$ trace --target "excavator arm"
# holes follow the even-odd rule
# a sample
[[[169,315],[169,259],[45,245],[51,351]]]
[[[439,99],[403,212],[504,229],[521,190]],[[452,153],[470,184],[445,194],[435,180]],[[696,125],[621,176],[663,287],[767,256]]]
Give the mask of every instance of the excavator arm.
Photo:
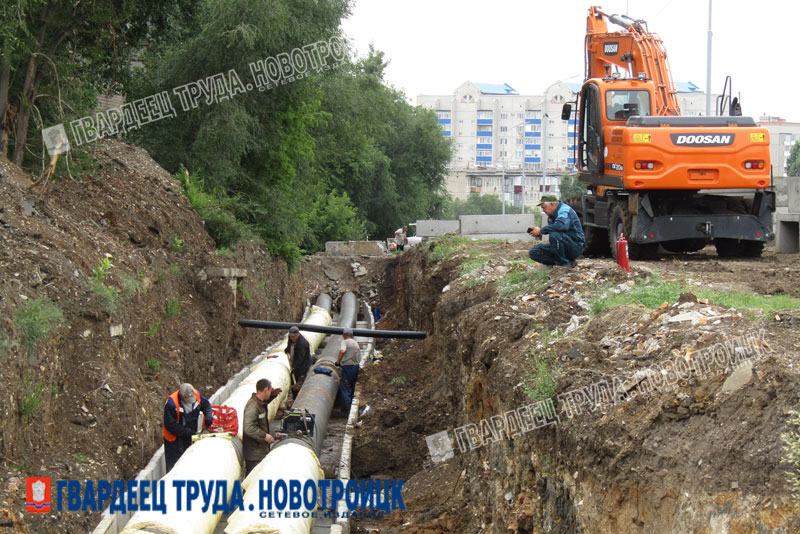
[[[592,6],[587,21],[586,48],[586,80],[611,76],[610,67],[614,65],[628,70],[632,78],[642,77],[654,81],[656,88],[653,110],[655,115],[679,115],[679,107],[665,48],[660,38],[647,30],[646,23],[618,15],[607,15],[600,10],[599,6]],[[608,21],[621,26],[624,31],[616,32],[608,32]]]

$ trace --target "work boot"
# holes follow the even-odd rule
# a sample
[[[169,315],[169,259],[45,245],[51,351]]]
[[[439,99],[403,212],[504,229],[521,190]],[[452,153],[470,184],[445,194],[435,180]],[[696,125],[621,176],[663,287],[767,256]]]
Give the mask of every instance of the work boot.
[[[577,265],[577,261],[578,260],[574,259],[570,261],[568,265],[569,265],[570,268],[578,266]]]

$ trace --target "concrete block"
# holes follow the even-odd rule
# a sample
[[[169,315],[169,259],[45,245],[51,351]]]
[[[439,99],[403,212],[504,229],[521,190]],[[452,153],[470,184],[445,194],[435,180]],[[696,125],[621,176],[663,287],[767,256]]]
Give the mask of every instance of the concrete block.
[[[505,233],[501,234],[473,234],[463,236],[473,240],[484,240],[497,239],[511,241],[531,241],[529,242],[540,241],[525,233]]]
[[[786,214],[775,214],[777,227],[776,238],[776,251],[779,253],[795,254],[800,253],[800,213],[790,213]]]
[[[786,177],[787,183],[787,204],[789,213],[800,213],[800,177]]]
[[[326,242],[325,253],[336,256],[355,255],[367,255],[378,256],[386,253],[385,245],[380,241],[349,241],[345,242]]]
[[[459,220],[416,220],[416,235],[422,237],[429,237],[440,236],[449,233],[457,233],[459,230]]]
[[[518,215],[464,215],[459,217],[461,235],[488,234],[513,234],[526,233],[526,228],[537,225],[533,214]]]

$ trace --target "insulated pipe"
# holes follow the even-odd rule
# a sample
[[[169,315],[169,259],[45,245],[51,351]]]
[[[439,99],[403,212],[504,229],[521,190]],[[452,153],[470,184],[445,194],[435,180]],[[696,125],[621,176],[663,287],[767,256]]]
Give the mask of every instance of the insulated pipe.
[[[226,503],[230,499],[234,480],[238,481],[241,474],[242,446],[241,442],[242,418],[245,404],[255,390],[255,383],[261,378],[269,378],[276,387],[282,387],[283,391],[278,400],[269,404],[269,419],[273,419],[279,405],[286,397],[290,382],[289,376],[290,368],[287,355],[283,351],[287,342],[285,338],[281,344],[273,346],[274,352],[250,369],[250,373],[231,394],[223,404],[236,407],[239,420],[239,433],[237,437],[215,435],[204,437],[188,448],[170,472],[164,476],[166,494],[163,499],[167,511],[136,512],[123,531],[126,534],[211,534],[221,518],[221,512],[213,513],[211,506],[205,513],[195,507],[191,512],[181,511],[177,511],[176,491],[172,486],[172,480],[227,481]],[[321,294],[317,301],[320,306],[313,306],[305,320],[320,325],[331,325],[330,309],[331,298]],[[325,335],[318,333],[305,336],[313,352],[319,347]]]
[[[315,326],[304,323],[296,323],[254,320],[249,320],[243,319],[238,321],[239,325],[243,327],[270,329],[287,329],[293,326],[297,326],[301,331],[318,332],[341,335],[344,328],[339,326],[335,327],[331,326]],[[383,330],[353,329],[354,336],[359,337],[388,338],[425,339],[428,334],[424,331],[403,331]]]
[[[319,467],[318,455],[325,437],[327,425],[339,385],[339,369],[334,366],[342,341],[341,336],[332,336],[313,368],[321,367],[330,370],[332,374],[318,373],[309,374],[291,408],[307,410],[315,416],[314,437],[291,437],[282,439],[275,445],[267,456],[245,479],[244,510],[233,513],[225,530],[225,534],[274,533],[309,533],[314,523],[308,518],[293,518],[289,520],[283,517],[261,518],[256,504],[254,511],[250,511],[248,503],[256,503],[259,493],[259,481],[297,480],[304,484],[309,478],[316,483],[323,475]],[[338,323],[339,328],[352,328],[357,321],[358,303],[354,294],[346,293],[342,298]]]
[[[278,409],[287,397],[291,382],[291,366],[287,355],[284,351],[287,345],[288,336],[273,351],[273,352],[252,368],[250,374],[237,387],[223,404],[234,407],[238,413],[239,429],[237,436],[241,439],[242,435],[244,408],[247,402],[255,391],[255,385],[260,378],[268,378],[274,387],[281,387],[282,393],[268,405],[268,413],[269,421],[273,420]],[[331,318],[328,312],[323,307],[313,306],[305,323],[318,326],[327,326],[331,324]],[[324,333],[313,333],[304,335],[309,343],[311,351],[315,352],[325,337]],[[330,307],[330,298],[326,295],[321,295],[318,301]]]
[[[340,380],[340,370],[334,366],[344,339],[340,336],[332,336],[312,370],[299,392],[292,406],[293,410],[305,410],[315,415],[315,425],[313,438],[309,442],[315,453],[319,454],[324,439],[328,421],[331,413],[338,389]],[[338,322],[338,326],[343,329],[355,327],[358,311],[358,304],[354,293],[347,293],[343,295]],[[288,438],[278,443],[275,447],[280,447],[295,440],[304,440],[300,438]],[[330,369],[331,375],[314,372],[318,368]]]
[[[202,499],[195,500],[191,511],[186,511],[186,486],[181,492],[183,499],[181,511],[177,511],[178,489],[173,487],[173,480],[195,481],[207,487],[214,487],[212,498],[216,499],[220,480],[226,482],[224,498],[227,503],[232,493],[234,481],[238,481],[241,473],[241,446],[238,441],[230,436],[215,436],[201,439],[188,448],[169,473],[162,478],[163,486],[163,496],[160,489],[156,504],[165,504],[166,514],[160,510],[146,511],[137,511],[123,529],[122,534],[188,534],[211,533],[221,518],[222,512],[212,513],[212,505],[205,514],[200,510],[203,505]],[[147,502],[153,504],[152,495],[148,495]]]
[[[304,445],[293,444],[271,452],[265,459],[256,466],[242,485],[244,492],[243,508],[230,515],[224,533],[229,534],[308,534],[313,526],[314,520],[309,512],[303,517],[302,511],[298,510],[301,517],[289,517],[288,506],[281,511],[277,506],[267,507],[267,501],[260,503],[259,482],[271,480],[273,484],[272,495],[276,496],[275,481],[300,480],[304,485],[308,479],[317,487],[320,479],[325,477],[315,453]],[[266,517],[261,517],[261,511],[266,512]],[[264,509],[260,510],[263,503]]]

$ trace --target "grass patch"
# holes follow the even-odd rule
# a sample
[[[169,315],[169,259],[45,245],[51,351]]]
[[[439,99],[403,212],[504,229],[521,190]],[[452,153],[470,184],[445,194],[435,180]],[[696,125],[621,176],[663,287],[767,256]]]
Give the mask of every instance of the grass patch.
[[[36,416],[44,401],[42,397],[42,385],[37,382],[33,382],[25,378],[22,398],[20,399],[19,412],[22,417],[26,421]]]
[[[125,298],[129,298],[138,293],[143,286],[143,282],[137,277],[130,275],[126,273],[121,274],[122,288],[122,292]]]
[[[179,300],[175,299],[171,299],[167,302],[166,309],[166,318],[168,319],[179,316],[181,309],[181,304]]]
[[[169,242],[170,246],[173,252],[188,252],[190,251],[189,247],[185,243],[177,234],[174,234],[170,237]]]
[[[146,361],[146,365],[154,372],[158,372],[160,368],[160,364],[159,360],[154,357],[148,357]]]
[[[428,253],[428,258],[433,261],[436,261],[449,258],[457,254],[465,251],[469,248],[473,248],[475,244],[472,240],[461,236],[447,235],[442,238],[431,240],[429,244]]]
[[[399,376],[392,378],[393,379],[389,382],[392,384],[405,384],[407,380],[405,376]]]
[[[532,400],[536,402],[543,401],[550,399],[555,399],[556,393],[555,364],[551,358],[533,356],[533,359],[527,361],[527,367],[522,385],[523,392]]]
[[[44,296],[34,300],[29,300],[18,309],[14,316],[14,321],[21,334],[22,340],[28,350],[30,356],[34,357],[36,353],[36,346],[37,342],[48,335],[51,331],[64,322],[64,317],[62,311]]]
[[[115,311],[120,295],[119,290],[111,286],[106,285],[101,281],[97,279],[92,279],[90,282],[90,288],[95,295],[94,303],[97,308],[110,314],[111,314]]]
[[[470,273],[474,271],[483,267],[489,260],[487,256],[483,255],[476,257],[469,257],[462,261],[459,267],[462,275]]]
[[[175,263],[170,263],[168,269],[169,274],[176,276],[180,274],[180,270],[177,264]]]
[[[161,322],[162,321],[158,321],[158,322],[151,324],[148,329],[147,336],[151,338],[155,336],[160,328]]]
[[[549,281],[550,270],[535,267],[534,263],[519,262],[512,265],[512,266],[497,286],[498,294],[503,297],[524,293],[534,293],[539,292],[545,288]]]
[[[592,314],[597,314],[610,307],[631,304],[640,304],[651,309],[655,309],[665,302],[672,303],[677,302],[681,293],[692,292],[699,298],[707,299],[714,304],[744,310],[759,309],[769,313],[784,309],[800,309],[800,299],[781,294],[772,296],[747,294],[704,289],[699,289],[680,282],[665,282],[655,279],[638,282],[629,290],[616,294],[607,294],[593,299],[590,303],[590,310]]]

